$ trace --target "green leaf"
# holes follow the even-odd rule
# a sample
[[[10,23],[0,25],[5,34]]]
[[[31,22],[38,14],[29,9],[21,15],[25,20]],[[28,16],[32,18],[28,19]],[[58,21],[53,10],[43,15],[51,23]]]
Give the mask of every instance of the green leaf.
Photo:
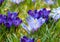
[[[56,0],[58,1],[58,5],[60,6],[60,0]]]
[[[14,42],[20,42],[17,36],[15,36],[17,35],[13,33],[13,38]]]

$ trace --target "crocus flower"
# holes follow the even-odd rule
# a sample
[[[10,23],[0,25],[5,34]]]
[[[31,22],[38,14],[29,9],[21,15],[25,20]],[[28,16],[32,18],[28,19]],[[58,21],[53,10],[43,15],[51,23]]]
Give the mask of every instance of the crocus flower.
[[[0,14],[0,24],[4,23],[6,19],[6,15]]]
[[[46,21],[48,21],[50,10],[48,10],[45,8],[42,9],[38,11],[39,10],[33,10],[35,11],[29,10],[28,13],[29,17],[27,17],[27,20],[26,18],[28,25],[27,27],[24,23],[22,23],[22,26],[29,34],[31,30],[32,31],[34,31],[32,32],[37,31],[37,29],[41,27]]]
[[[19,15],[18,14],[17,12],[11,12],[9,10],[7,14],[9,14],[7,16],[9,17],[7,18],[15,19],[17,19],[15,18]]]
[[[30,10],[29,9],[28,14],[34,18],[40,19],[38,18],[42,17],[46,19],[47,21],[48,19],[48,17],[50,13],[50,10],[48,10],[45,8],[42,9],[38,11],[39,10],[33,10],[35,11]]]
[[[12,23],[13,23],[14,26],[17,26],[21,24],[22,22],[22,20],[18,17],[18,13],[16,12],[12,12],[8,11],[7,19],[8,18],[10,18]]]
[[[4,1],[5,0],[0,0],[0,4],[2,4]]]
[[[20,40],[20,42],[34,42],[34,39],[32,38],[28,38],[25,36],[23,36]]]
[[[4,25],[8,28],[10,28],[12,25],[12,20],[9,18],[5,20]]]
[[[17,4],[20,4],[18,3],[25,1],[23,0],[11,0],[11,2],[13,2]]]
[[[52,17],[56,22],[59,18],[60,20],[60,7],[57,8],[52,10],[52,11],[49,16]]]
[[[4,15],[0,14],[0,24],[2,24],[2,23],[8,28],[9,28],[13,25],[16,27],[20,25],[22,22],[22,20],[18,17],[18,13],[16,12],[11,12],[9,10],[7,15]]]
[[[39,19],[40,17],[40,13],[39,15],[37,10],[31,11],[33,10],[29,10],[28,13],[28,15],[33,16],[31,17]]]
[[[28,26],[23,23],[22,22],[22,26],[29,34],[31,31],[35,32],[33,31],[37,31],[37,29],[41,27],[43,24],[44,22],[45,24],[45,19],[42,18],[42,17],[38,19],[36,18],[35,20],[33,17],[29,16],[28,18],[27,16],[27,20],[26,18],[28,25]]]
[[[48,17],[48,16],[50,12],[50,10],[48,10],[45,8],[41,9],[39,12],[40,16],[45,18]]]
[[[17,18],[13,20],[13,23],[16,27],[22,23],[22,20],[21,19],[17,17]]]
[[[11,20],[6,18],[8,17],[7,16],[2,14],[0,14],[0,24],[4,23],[3,24],[7,27],[10,27],[12,24]],[[8,20],[8,21],[7,22],[7,20]]]
[[[56,0],[43,0],[47,3],[46,4],[52,5],[56,3]]]
[[[42,17],[46,19],[46,21],[47,21],[49,17],[49,15],[51,11],[46,9],[47,8],[44,8],[42,9],[37,13],[41,16],[39,17]]]

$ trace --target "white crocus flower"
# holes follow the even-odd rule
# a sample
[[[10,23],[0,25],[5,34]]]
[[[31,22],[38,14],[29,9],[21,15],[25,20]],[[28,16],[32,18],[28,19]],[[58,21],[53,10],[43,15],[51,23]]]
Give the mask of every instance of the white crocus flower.
[[[39,30],[37,29],[39,28],[45,23],[45,19],[42,18],[42,17],[38,19],[37,18],[35,19],[32,17],[27,17],[27,21],[28,25],[27,25],[23,23],[21,25],[29,34],[32,30],[32,32]]]
[[[59,18],[60,20],[60,7],[57,8],[52,10],[52,14],[51,12],[49,16],[52,17],[56,22]]]

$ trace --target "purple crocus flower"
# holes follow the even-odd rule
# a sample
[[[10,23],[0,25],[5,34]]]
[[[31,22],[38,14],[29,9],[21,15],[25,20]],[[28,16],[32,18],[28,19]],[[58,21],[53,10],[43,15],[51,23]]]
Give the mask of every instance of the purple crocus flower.
[[[5,0],[0,0],[0,4],[2,4],[4,1]]]
[[[0,24],[2,24],[2,23],[7,27],[9,28],[13,25],[16,27],[22,23],[22,20],[18,17],[18,13],[16,12],[12,12],[8,11],[8,15],[4,15],[0,14]]]
[[[22,22],[23,21],[19,18],[18,17],[18,13],[16,12],[12,12],[8,11],[8,15],[6,16],[7,15],[3,15],[3,23],[6,27],[10,28],[13,24],[15,27],[21,24]]]
[[[3,24],[8,28],[10,28],[12,25],[12,20],[11,19],[7,19],[5,23]]]
[[[48,20],[49,16],[49,15],[51,11],[46,9],[47,8],[44,8],[38,12],[40,15],[40,17],[42,17],[46,19],[46,22]]]
[[[25,36],[23,36],[20,40],[20,42],[34,42],[34,39],[32,38],[28,38]]]
[[[45,8],[44,8],[38,12],[40,13],[38,14],[42,15],[40,16],[45,18],[46,16],[47,18],[50,12],[50,10],[48,10]]]
[[[32,16],[34,18],[39,18],[41,16],[39,15],[37,10],[31,11],[33,10],[29,10],[28,13],[28,15]]]
[[[16,12],[12,12],[8,11],[8,18],[15,19],[18,15],[18,13]]]
[[[2,23],[7,27],[11,27],[12,25],[12,21],[9,19],[8,19],[6,15],[0,14],[0,24],[2,24]]]
[[[22,23],[22,20],[21,19],[17,17],[17,18],[13,20],[13,23],[16,27]]]
[[[28,18],[27,16],[27,20],[26,18],[28,25],[28,26],[23,23],[21,24],[24,29],[25,29],[29,34],[32,30],[33,32],[38,30],[38,28],[39,28],[45,23],[45,19],[42,18],[42,17],[38,19],[36,18],[34,19],[33,17],[29,16]]]
[[[18,17],[18,13],[16,12],[12,12],[8,11],[7,19],[8,18],[9,18],[13,21],[11,21],[15,27],[16,26],[17,26],[21,24],[22,22],[22,20]]]
[[[36,10],[33,11],[31,10],[28,11],[28,14],[34,18],[40,19],[38,18],[42,17],[45,18],[47,22],[48,18],[49,15],[50,11],[51,10],[48,10],[45,8],[42,9],[38,11]]]
[[[10,28],[12,25],[12,19],[7,17],[6,15],[3,15],[3,24],[8,28]]]
[[[3,24],[6,22],[6,17],[7,19],[6,15],[0,14],[0,24],[4,23]]]

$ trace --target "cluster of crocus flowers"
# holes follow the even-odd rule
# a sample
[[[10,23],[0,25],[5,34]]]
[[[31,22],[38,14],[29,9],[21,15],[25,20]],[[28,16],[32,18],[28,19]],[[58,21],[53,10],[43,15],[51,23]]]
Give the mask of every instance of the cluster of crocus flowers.
[[[59,18],[60,20],[60,7],[56,8],[54,8],[51,12],[49,16],[55,20],[56,22]]]
[[[20,40],[20,42],[34,42],[34,39],[32,38],[28,38],[25,36],[23,36]]]
[[[4,1],[5,0],[0,0],[0,6]]]
[[[11,0],[11,2],[18,4],[21,2],[25,1],[23,0]]]
[[[32,32],[39,30],[37,29],[40,28],[48,19],[48,15],[49,17],[50,10],[48,10],[45,8],[42,9],[38,11],[36,10],[33,11],[31,10],[28,11],[28,15],[29,15],[26,19],[26,20],[28,24],[28,26],[23,23],[22,22],[22,26],[29,34],[32,30]]]
[[[10,12],[10,11],[6,14],[8,15],[4,15],[0,14],[0,24],[4,24],[7,28],[9,28],[13,25],[16,27],[20,25],[22,22],[22,20],[18,17],[18,13],[16,12]]]

